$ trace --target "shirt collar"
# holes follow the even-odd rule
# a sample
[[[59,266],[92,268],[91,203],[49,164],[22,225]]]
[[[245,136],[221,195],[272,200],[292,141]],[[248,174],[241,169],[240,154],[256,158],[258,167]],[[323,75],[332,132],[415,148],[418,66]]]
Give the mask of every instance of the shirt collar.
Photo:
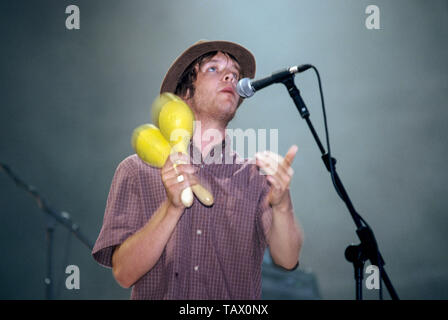
[[[191,163],[196,164],[233,164],[235,160],[235,154],[231,148],[231,138],[228,134],[221,142],[214,145],[206,156],[203,158],[199,148],[193,143],[193,139],[190,140],[189,151]]]

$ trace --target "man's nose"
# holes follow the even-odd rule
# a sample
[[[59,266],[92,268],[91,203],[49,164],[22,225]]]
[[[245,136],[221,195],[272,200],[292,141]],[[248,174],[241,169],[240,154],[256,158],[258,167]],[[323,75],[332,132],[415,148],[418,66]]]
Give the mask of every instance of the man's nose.
[[[232,72],[227,72],[224,76],[224,81],[229,82],[236,82],[236,78]]]

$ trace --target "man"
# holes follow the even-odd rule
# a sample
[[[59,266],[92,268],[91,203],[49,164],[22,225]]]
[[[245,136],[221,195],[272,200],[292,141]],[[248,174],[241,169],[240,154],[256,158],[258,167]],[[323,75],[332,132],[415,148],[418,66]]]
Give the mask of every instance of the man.
[[[102,229],[93,250],[93,257],[101,264],[112,268],[115,279],[123,287],[133,287],[131,298],[136,299],[259,299],[261,295],[261,266],[264,252],[268,245],[274,262],[286,269],[296,269],[304,234],[295,219],[289,191],[289,185],[293,174],[291,164],[297,151],[297,146],[291,147],[283,160],[272,153],[259,154],[255,164],[240,159],[234,152],[230,151],[228,139],[210,140],[208,133],[211,129],[225,138],[225,129],[242,101],[235,91],[239,78],[255,76],[255,59],[248,50],[235,43],[223,41],[200,41],[189,48],[175,61],[167,73],[161,87],[161,92],[172,92],[182,97],[194,113],[196,121],[200,122],[201,130],[195,130],[190,147],[190,155],[177,155],[185,164],[174,166],[170,157],[162,169],[152,168],[134,154],[121,162],[116,171],[109,194]],[[185,208],[179,197],[183,189],[200,182],[215,195],[215,204],[210,207],[203,206],[196,198],[191,207]],[[230,159],[231,163],[210,163],[210,158],[218,155],[223,159]],[[200,163],[191,162],[194,154],[199,154]],[[260,169],[264,170],[269,175],[260,175]]]

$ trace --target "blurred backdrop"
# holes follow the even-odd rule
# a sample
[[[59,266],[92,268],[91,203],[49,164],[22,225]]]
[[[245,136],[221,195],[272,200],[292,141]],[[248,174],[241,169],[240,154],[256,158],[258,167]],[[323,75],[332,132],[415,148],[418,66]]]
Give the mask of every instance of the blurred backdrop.
[[[443,0],[372,0],[266,1],[168,0],[164,1],[122,0],[42,0],[38,1],[2,0],[0,4],[0,162],[8,165],[25,181],[34,186],[55,209],[68,212],[91,241],[95,241],[101,227],[107,195],[115,169],[121,160],[133,153],[129,139],[134,128],[150,121],[149,106],[157,94],[164,74],[176,57],[188,46],[200,39],[228,40],[238,42],[250,49],[257,58],[257,77],[263,77],[278,69],[309,62],[319,69],[322,78],[333,155],[337,160],[338,172],[356,208],[373,228],[386,263],[385,268],[402,299],[448,299],[447,171],[444,160],[447,156],[448,78],[448,2]],[[295,173],[291,188],[295,210],[306,234],[299,271],[283,275],[265,267],[266,286],[277,278],[276,292],[270,298],[297,298],[350,299],[355,298],[353,268],[343,257],[347,244],[358,243],[354,223],[334,190],[329,176],[320,159],[320,153],[305,123],[299,116],[284,87],[273,84],[242,104],[230,128],[279,129],[279,152],[284,155],[291,144],[296,144],[300,147],[293,166]],[[48,218],[31,198],[0,170],[0,299],[45,299],[44,282],[46,263],[45,230]],[[115,283],[111,271],[95,263],[88,249],[64,228],[58,225],[55,230],[54,274],[55,294],[58,299],[127,299],[131,293]],[[296,76],[296,82],[308,107],[317,132],[324,142],[323,120],[316,75],[311,71]],[[66,265],[77,265],[80,271],[80,290],[69,290],[65,287]],[[80,8],[80,29],[67,30],[65,9],[72,3]],[[366,28],[366,7],[372,4],[380,9],[380,30]],[[377,299],[378,291],[363,287],[367,299]],[[297,294],[301,290],[311,290],[309,295]]]

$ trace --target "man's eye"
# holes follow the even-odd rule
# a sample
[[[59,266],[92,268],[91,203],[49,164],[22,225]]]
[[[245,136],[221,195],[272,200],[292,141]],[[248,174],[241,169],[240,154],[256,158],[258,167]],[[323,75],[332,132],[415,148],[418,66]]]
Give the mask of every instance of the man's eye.
[[[218,69],[215,67],[209,67],[207,70],[207,71],[214,72]]]

